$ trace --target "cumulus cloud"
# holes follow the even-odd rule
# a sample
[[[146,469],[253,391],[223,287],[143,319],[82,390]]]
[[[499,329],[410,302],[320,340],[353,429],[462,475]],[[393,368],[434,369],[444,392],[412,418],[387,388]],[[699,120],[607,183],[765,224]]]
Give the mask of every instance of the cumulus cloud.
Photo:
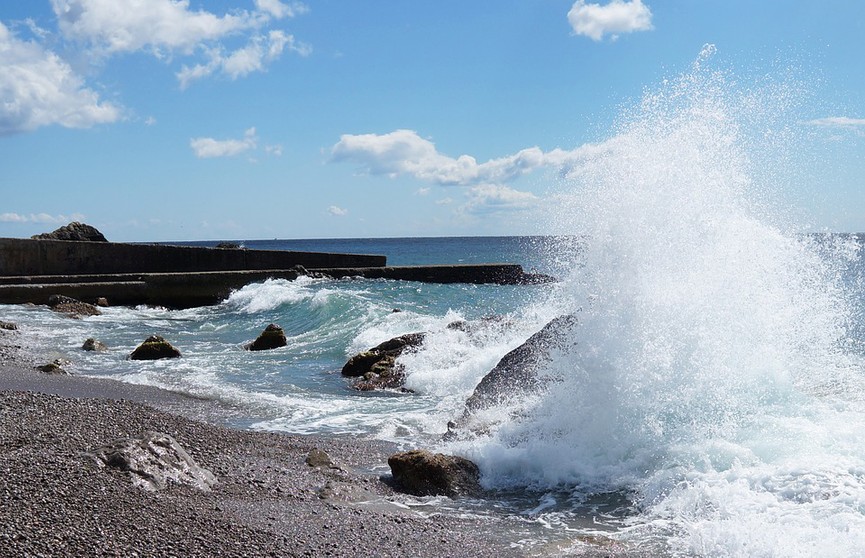
[[[537,147],[525,148],[514,154],[480,163],[471,155],[461,155],[455,158],[440,153],[432,142],[419,136],[414,130],[397,130],[386,134],[342,135],[338,143],[331,149],[333,162],[354,161],[362,171],[374,175],[385,175],[392,178],[402,175],[408,175],[423,181],[441,185],[460,185],[465,186],[507,183],[538,169],[551,167],[566,172],[581,160],[606,151],[609,144],[592,145],[588,144],[569,151],[556,149],[546,152]]]
[[[43,126],[55,124],[70,128],[87,128],[96,124],[113,122],[121,118],[121,110],[116,106],[100,99],[96,92],[85,86],[83,79],[74,72],[70,66],[54,53],[35,42],[19,39],[0,21],[0,135],[31,131]]]
[[[157,57],[170,62],[175,55],[198,58],[204,56],[205,62],[184,65],[177,75],[183,88],[196,79],[219,72],[236,79],[255,71],[263,71],[265,64],[275,61],[286,49],[304,55],[309,53],[309,47],[296,42],[293,37],[280,30],[260,31],[272,21],[295,16],[307,11],[305,5],[297,2],[287,4],[279,0],[255,0],[255,11],[238,10],[222,15],[191,9],[188,0],[51,0],[63,37],[84,44],[96,57],[147,50]],[[223,41],[239,39],[247,41],[247,45],[233,50],[225,48]]]
[[[596,41],[600,41],[605,34],[610,34],[615,41],[619,34],[653,29],[652,22],[652,14],[648,7],[639,0],[613,0],[605,5],[593,3],[587,3],[583,0],[577,0],[572,6],[567,16],[570,24],[575,34],[587,36]]]
[[[11,223],[31,223],[54,224],[65,224],[74,221],[85,221],[84,215],[77,213],[70,216],[62,215],[51,215],[47,213],[37,213],[23,214],[8,212],[0,214],[0,222]]]
[[[309,47],[295,41],[294,37],[279,30],[274,30],[265,35],[258,35],[252,38],[246,46],[224,55],[222,48],[211,48],[207,52],[208,61],[204,64],[197,64],[191,67],[184,65],[176,75],[180,84],[181,89],[185,89],[194,81],[218,73],[228,76],[232,81],[245,76],[253,72],[264,72],[267,64],[279,58],[285,49],[296,52],[302,56],[308,55],[310,51]]]
[[[342,135],[339,142],[332,149],[332,161],[355,161],[366,172],[376,175],[387,175],[393,177],[407,174],[422,180],[443,185],[467,185],[512,180],[542,165],[544,153],[537,147],[527,148],[513,155],[479,164],[473,156],[465,155],[454,158],[439,153],[432,142],[419,136],[415,131],[402,129],[385,134]]]
[[[245,131],[243,138],[239,139],[234,139],[220,140],[204,137],[194,138],[190,140],[190,145],[197,157],[202,158],[231,157],[256,148],[257,142],[256,130],[253,126]]]
[[[330,205],[327,210],[330,215],[337,216],[344,216],[348,214],[348,210],[334,205]]]

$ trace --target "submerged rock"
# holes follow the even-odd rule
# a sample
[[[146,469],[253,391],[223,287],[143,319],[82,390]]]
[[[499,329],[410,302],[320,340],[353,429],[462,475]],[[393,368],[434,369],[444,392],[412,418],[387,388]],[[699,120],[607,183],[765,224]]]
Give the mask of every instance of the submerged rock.
[[[52,310],[56,312],[68,314],[73,317],[101,315],[101,311],[94,305],[64,295],[54,294],[49,297],[48,301],[48,305]]]
[[[463,495],[475,495],[483,491],[479,483],[480,474],[476,464],[465,458],[430,452],[425,450],[413,450],[392,455],[388,460],[396,486],[408,493],[420,496],[441,495],[452,497]]]
[[[0,321],[0,329],[5,330],[13,331],[18,329],[18,325],[12,322]]]
[[[199,466],[174,438],[167,434],[148,431],[142,438],[130,438],[118,439],[96,450],[92,455],[101,466],[125,472],[135,486],[150,491],[166,488],[170,484],[182,484],[206,491],[217,482],[216,477],[208,470]]]
[[[107,345],[93,338],[89,338],[82,344],[82,349],[86,351],[103,352],[107,351],[108,349]]]
[[[405,375],[401,366],[397,363],[397,359],[406,349],[414,349],[421,345],[425,337],[425,333],[410,333],[393,338],[378,345],[366,351],[356,354],[347,361],[341,372],[343,376],[357,378],[352,388],[362,391],[380,389],[394,389],[403,387]]]
[[[516,348],[505,355],[490,372],[483,377],[467,401],[462,415],[456,421],[449,423],[445,439],[451,439],[487,430],[490,425],[481,420],[475,420],[476,415],[487,409],[495,406],[512,404],[528,394],[536,392],[544,387],[548,381],[539,375],[540,368],[551,360],[553,350],[565,350],[568,336],[577,323],[576,315],[565,315],[554,319]]]
[[[176,358],[181,356],[180,351],[173,346],[161,336],[153,335],[149,337],[130,354],[128,358],[132,360],[154,360],[166,358]]]
[[[75,221],[61,227],[50,233],[44,233],[32,236],[31,239],[56,240],[90,241],[99,242],[108,242],[102,233],[92,226]]]
[[[245,346],[245,350],[255,351],[275,349],[287,345],[287,340],[284,331],[280,326],[270,323],[253,342]]]

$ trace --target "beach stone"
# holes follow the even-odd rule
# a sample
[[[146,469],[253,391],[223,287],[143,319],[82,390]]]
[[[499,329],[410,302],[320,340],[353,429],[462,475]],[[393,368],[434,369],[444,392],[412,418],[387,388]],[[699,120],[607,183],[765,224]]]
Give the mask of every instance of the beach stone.
[[[0,321],[0,329],[5,330],[13,331],[18,329],[18,325],[12,322]]]
[[[167,434],[156,432],[146,432],[142,438],[127,438],[119,439],[99,448],[92,454],[101,466],[122,471],[126,473],[134,485],[144,490],[151,491],[163,489],[173,483],[188,485],[207,492],[217,481],[216,477],[208,470],[199,466],[195,461],[173,437]]]
[[[54,294],[49,297],[48,301],[48,305],[52,310],[56,312],[68,314],[74,317],[85,316],[90,316],[101,315],[101,311],[96,306],[64,295]]]
[[[36,366],[35,369],[47,374],[54,375],[69,375],[69,372],[62,367],[71,363],[69,361],[62,359],[55,359],[53,362],[42,365]]]
[[[402,335],[386,341],[368,350],[352,356],[343,367],[341,372],[343,376],[357,378],[352,387],[363,392],[378,389],[394,389],[403,387],[405,375],[401,366],[397,363],[397,359],[405,350],[410,349],[416,350],[423,342],[425,334],[421,332]]]
[[[90,241],[99,242],[108,242],[102,233],[92,226],[75,221],[61,227],[50,233],[44,233],[32,236],[31,239],[56,240]]]
[[[420,496],[444,495],[450,497],[465,495],[476,495],[483,491],[479,483],[480,472],[476,464],[465,458],[430,452],[426,450],[413,450],[392,455],[388,460],[396,486],[408,493]]]
[[[85,340],[81,348],[86,351],[104,352],[108,350],[107,345],[93,338],[89,338]]]
[[[305,461],[308,466],[313,467],[332,467],[334,464],[329,455],[324,451],[318,448],[313,448],[308,454]]]
[[[556,318],[547,323],[542,329],[530,337],[522,344],[502,357],[493,369],[482,378],[471,395],[466,401],[462,416],[448,424],[448,431],[444,437],[446,441],[486,431],[490,425],[476,420],[475,415],[494,406],[513,403],[528,394],[543,388],[546,383],[538,374],[542,366],[550,361],[553,350],[565,350],[570,333],[577,324],[576,315],[564,315]]]
[[[154,360],[166,358],[176,358],[181,356],[180,351],[173,346],[161,336],[153,335],[149,337],[130,354],[128,358],[132,360]]]
[[[271,323],[265,328],[255,341],[245,346],[245,349],[252,351],[268,350],[286,346],[287,342],[286,336],[283,329],[278,325]]]

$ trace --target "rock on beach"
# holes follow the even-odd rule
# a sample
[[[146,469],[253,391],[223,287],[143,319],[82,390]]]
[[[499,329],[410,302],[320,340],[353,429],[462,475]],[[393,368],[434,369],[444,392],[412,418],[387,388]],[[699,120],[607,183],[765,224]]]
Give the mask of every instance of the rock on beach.
[[[167,358],[177,358],[181,356],[181,352],[162,337],[157,335],[153,335],[149,337],[129,355],[129,360],[155,360]]]

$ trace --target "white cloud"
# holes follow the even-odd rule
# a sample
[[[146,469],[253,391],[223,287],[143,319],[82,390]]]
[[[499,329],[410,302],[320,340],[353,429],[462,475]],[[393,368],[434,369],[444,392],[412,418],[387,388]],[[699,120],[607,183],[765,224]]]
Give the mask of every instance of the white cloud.
[[[198,158],[231,157],[255,148],[257,144],[256,129],[253,127],[246,130],[242,139],[238,139],[218,140],[204,137],[190,139],[190,145]]]
[[[397,130],[386,134],[342,135],[340,141],[333,146],[331,160],[335,162],[352,161],[358,163],[364,172],[374,175],[385,175],[391,178],[406,175],[428,182],[441,185],[461,185],[465,186],[507,183],[533,171],[544,168],[555,168],[566,174],[582,160],[606,152],[614,139],[599,145],[587,144],[570,151],[558,149],[546,152],[537,147],[525,148],[514,154],[480,163],[469,154],[453,158],[438,152],[434,144],[411,130]]]
[[[348,214],[348,210],[334,205],[330,205],[327,210],[329,214],[336,216],[344,216]]]
[[[186,89],[191,82],[211,75],[218,72],[227,76],[233,80],[247,75],[253,72],[263,72],[267,64],[279,58],[286,48],[303,56],[308,55],[311,51],[308,46],[296,42],[293,36],[286,34],[282,31],[276,30],[264,35],[254,36],[246,46],[224,55],[220,48],[207,49],[208,62],[204,64],[197,64],[191,67],[184,65],[176,75],[180,83],[181,89]]]
[[[286,3],[279,0],[255,0],[255,11],[236,10],[221,16],[204,10],[192,10],[188,0],[51,0],[63,37],[84,44],[96,58],[122,53],[148,51],[158,58],[171,62],[175,54],[198,59],[203,55],[204,61],[184,65],[177,75],[182,88],[197,79],[219,72],[235,79],[256,71],[263,71],[266,64],[275,61],[286,49],[305,56],[311,49],[280,30],[261,30],[273,20],[299,15],[307,11],[306,6],[298,2]],[[247,41],[246,46],[232,50],[225,47],[222,41]]]
[[[96,92],[86,87],[82,78],[75,74],[69,65],[52,52],[45,49],[36,42],[20,40],[0,21],[0,135],[34,130],[40,127],[55,124],[71,128],[87,128],[96,124],[113,122],[121,118],[121,111],[117,106],[101,100]]]
[[[492,184],[484,184],[470,188],[468,195],[468,202],[459,209],[463,211],[475,214],[483,214],[506,211],[525,210],[534,207],[540,199],[532,193],[519,191],[507,186]]]
[[[52,215],[45,213],[39,213],[21,214],[8,212],[0,214],[0,222],[13,223],[31,223],[54,224],[65,224],[74,221],[85,221],[85,216],[78,213],[72,214],[71,216],[61,215]]]
[[[861,119],[846,117],[824,117],[826,118],[815,119],[807,122],[808,124],[827,128],[853,130],[859,132],[865,132],[865,119]]]
[[[274,145],[266,145],[264,149],[267,154],[277,157],[281,157],[283,153],[283,147],[279,143]]]
[[[594,3],[587,3],[583,0],[577,0],[573,5],[568,13],[568,20],[575,34],[587,36],[599,42],[605,34],[610,34],[614,40],[622,33],[649,30],[653,29],[652,22],[652,14],[648,7],[639,0],[613,0],[604,6]]]
[[[408,174],[422,180],[443,185],[467,185],[492,182],[508,181],[527,173],[544,164],[542,151],[538,147],[527,148],[513,155],[479,164],[473,156],[465,155],[454,158],[439,153],[432,142],[419,136],[413,130],[398,130],[385,134],[342,135],[340,140],[332,149],[332,161],[354,160],[369,174],[395,176]]]

